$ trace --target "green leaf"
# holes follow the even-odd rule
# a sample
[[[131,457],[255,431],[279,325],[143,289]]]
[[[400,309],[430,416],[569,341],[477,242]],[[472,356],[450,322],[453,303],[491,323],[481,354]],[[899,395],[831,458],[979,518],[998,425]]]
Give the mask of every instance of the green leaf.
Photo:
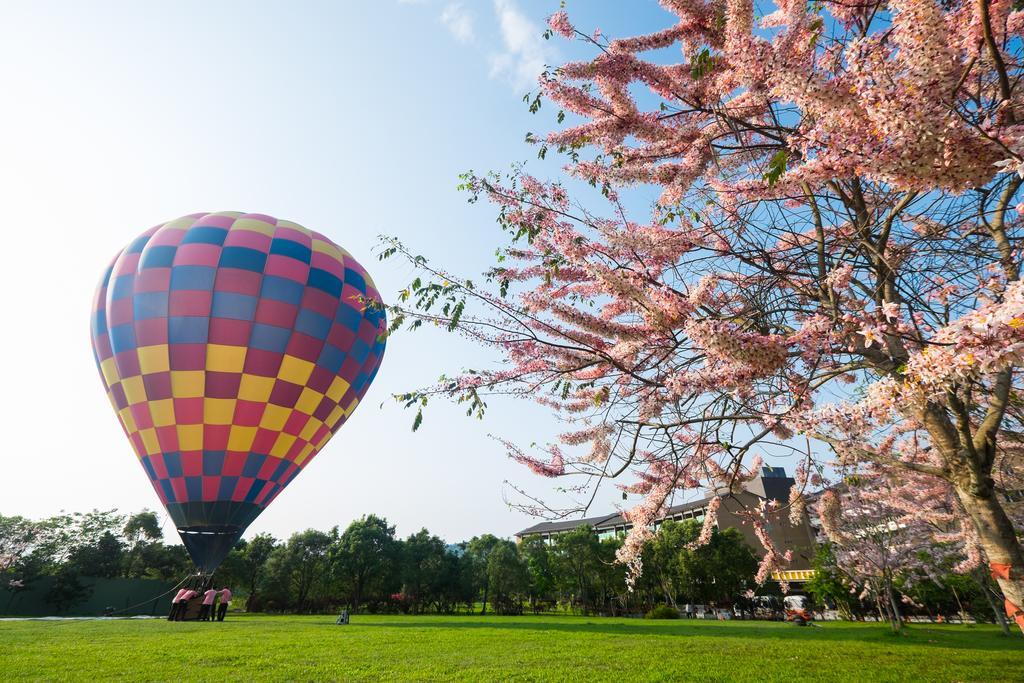
[[[541,94],[539,91],[531,101],[529,93],[524,97],[524,101],[529,102],[528,109],[530,113],[535,113],[540,110],[541,106]]]
[[[786,171],[788,159],[788,152],[785,150],[779,150],[770,160],[768,166],[768,171],[763,175],[763,179],[768,182],[769,187],[773,186]]]
[[[821,29],[824,23],[822,18],[818,16],[811,24],[809,28],[812,34],[809,40],[809,46],[814,49],[821,34]]]
[[[701,78],[711,72],[714,67],[714,63],[710,53],[709,49],[705,48],[691,60],[691,77],[696,80]]]
[[[465,306],[465,300],[463,299],[457,304],[453,310],[452,316],[448,326],[448,331],[453,331],[457,328]]]

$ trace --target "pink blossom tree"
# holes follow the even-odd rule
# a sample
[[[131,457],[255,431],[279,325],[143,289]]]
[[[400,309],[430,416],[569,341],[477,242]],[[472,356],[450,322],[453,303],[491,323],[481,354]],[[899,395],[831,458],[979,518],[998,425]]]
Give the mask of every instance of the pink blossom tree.
[[[896,474],[888,468],[870,465],[855,473],[847,473],[842,483],[825,491],[816,507],[823,530],[832,544],[837,567],[856,585],[862,588],[859,598],[873,598],[881,614],[887,615],[894,630],[902,629],[900,602],[912,601],[907,591],[918,577],[926,577],[941,584],[945,570],[955,563],[954,571],[964,574],[980,565],[980,551],[970,526],[961,526],[957,500],[949,484],[940,478],[914,472]]]
[[[38,525],[30,520],[17,516],[11,517],[0,515],[0,575],[16,568],[30,551],[38,540],[40,530]]]
[[[972,526],[968,523],[950,484],[941,478],[914,472],[903,472],[872,464],[844,473],[841,483],[824,491],[815,507],[824,532],[831,543],[836,567],[859,592],[859,598],[873,597],[881,614],[887,614],[895,630],[901,629],[900,603],[916,604],[913,597],[917,583],[926,578],[937,585],[949,585],[949,572],[969,575],[983,593],[1005,635],[1011,635],[1002,607],[992,600],[990,578],[984,573],[981,550]],[[1014,525],[1021,524],[1019,505],[1011,509]]]
[[[924,476],[944,482],[1006,597],[1008,613],[1024,628],[1024,550],[1007,510],[1002,472],[1017,473],[1023,398],[1016,368],[1024,351],[1024,288],[1019,271],[1024,205],[1018,204],[1024,169],[1024,91],[1020,88],[1023,17],[1010,0],[937,0],[781,1],[758,19],[752,0],[662,0],[674,23],[655,34],[611,40],[577,30],[563,11],[550,18],[551,33],[590,44],[594,58],[562,65],[541,80],[542,98],[560,107],[572,124],[534,140],[543,156],[551,147],[567,154],[567,175],[600,188],[604,208],[570,199],[567,183],[540,181],[520,169],[506,177],[467,175],[464,189],[495,202],[511,241],[484,286],[432,265],[391,241],[383,255],[404,254],[423,270],[396,305],[396,325],[435,323],[497,348],[505,362],[501,370],[470,372],[402,397],[411,405],[445,394],[481,411],[488,394],[511,393],[542,403],[571,424],[544,459],[513,448],[513,457],[545,476],[581,476],[589,484],[633,472],[626,489],[646,498],[626,514],[634,528],[618,558],[639,570],[639,553],[652,522],[677,490],[739,485],[755,471],[754,457],[788,451],[801,460],[801,482],[790,503],[799,510],[804,482],[828,461]],[[661,192],[648,217],[631,216],[622,193],[632,186],[656,186]],[[764,534],[767,546],[761,577],[787,560]]]

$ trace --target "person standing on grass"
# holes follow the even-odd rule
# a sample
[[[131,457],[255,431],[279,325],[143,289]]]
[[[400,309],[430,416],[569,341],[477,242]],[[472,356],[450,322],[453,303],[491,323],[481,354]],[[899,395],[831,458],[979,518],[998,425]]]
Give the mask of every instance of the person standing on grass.
[[[219,594],[219,603],[217,611],[216,619],[218,622],[222,622],[226,614],[231,598],[231,592],[228,587],[224,587]]]
[[[200,613],[199,621],[210,621],[212,616],[214,601],[217,595],[217,590],[210,588],[204,592]]]
[[[179,604],[180,606],[175,616],[175,621],[179,621],[184,620],[184,618],[188,609],[188,603],[194,598],[199,595],[198,592],[192,589],[187,589],[180,599]]]
[[[176,617],[178,613],[183,607],[181,601],[188,588],[181,588],[176,594],[172,600],[172,604],[167,619],[173,621]]]

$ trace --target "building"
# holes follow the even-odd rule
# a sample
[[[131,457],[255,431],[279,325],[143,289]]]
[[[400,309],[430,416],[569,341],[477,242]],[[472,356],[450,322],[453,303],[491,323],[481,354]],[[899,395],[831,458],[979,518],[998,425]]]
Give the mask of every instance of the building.
[[[735,528],[740,531],[751,548],[763,556],[763,549],[751,525],[737,514],[744,509],[753,509],[766,500],[775,500],[784,505],[788,500],[790,487],[796,482],[781,467],[763,467],[761,473],[747,484],[742,492],[711,494],[703,499],[670,507],[664,516],[655,522],[655,528],[666,520],[680,521],[690,519],[703,522],[711,495],[718,495],[723,499],[718,511],[717,528]],[[815,551],[815,532],[806,513],[799,525],[790,524],[787,510],[768,514],[768,534],[778,548],[792,550],[793,559],[788,569],[774,578],[801,583],[810,577],[811,560]],[[515,533],[516,541],[538,536],[548,542],[558,535],[585,525],[592,527],[600,539],[624,535],[632,526],[619,512],[573,520],[542,522]]]

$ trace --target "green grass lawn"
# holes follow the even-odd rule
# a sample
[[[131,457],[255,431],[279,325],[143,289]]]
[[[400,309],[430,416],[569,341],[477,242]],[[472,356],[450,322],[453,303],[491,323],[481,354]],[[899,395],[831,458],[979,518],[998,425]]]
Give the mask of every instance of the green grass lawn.
[[[660,621],[582,617],[356,616],[350,626],[336,626],[331,616],[232,616],[224,623],[170,623],[163,620],[21,621],[0,623],[0,681],[23,679],[162,680],[226,679],[231,680],[413,679],[418,680],[560,680],[885,681],[1024,681],[1024,639],[1001,637],[993,626],[911,626],[903,637],[890,635],[885,625],[832,622],[813,629],[766,622]]]

